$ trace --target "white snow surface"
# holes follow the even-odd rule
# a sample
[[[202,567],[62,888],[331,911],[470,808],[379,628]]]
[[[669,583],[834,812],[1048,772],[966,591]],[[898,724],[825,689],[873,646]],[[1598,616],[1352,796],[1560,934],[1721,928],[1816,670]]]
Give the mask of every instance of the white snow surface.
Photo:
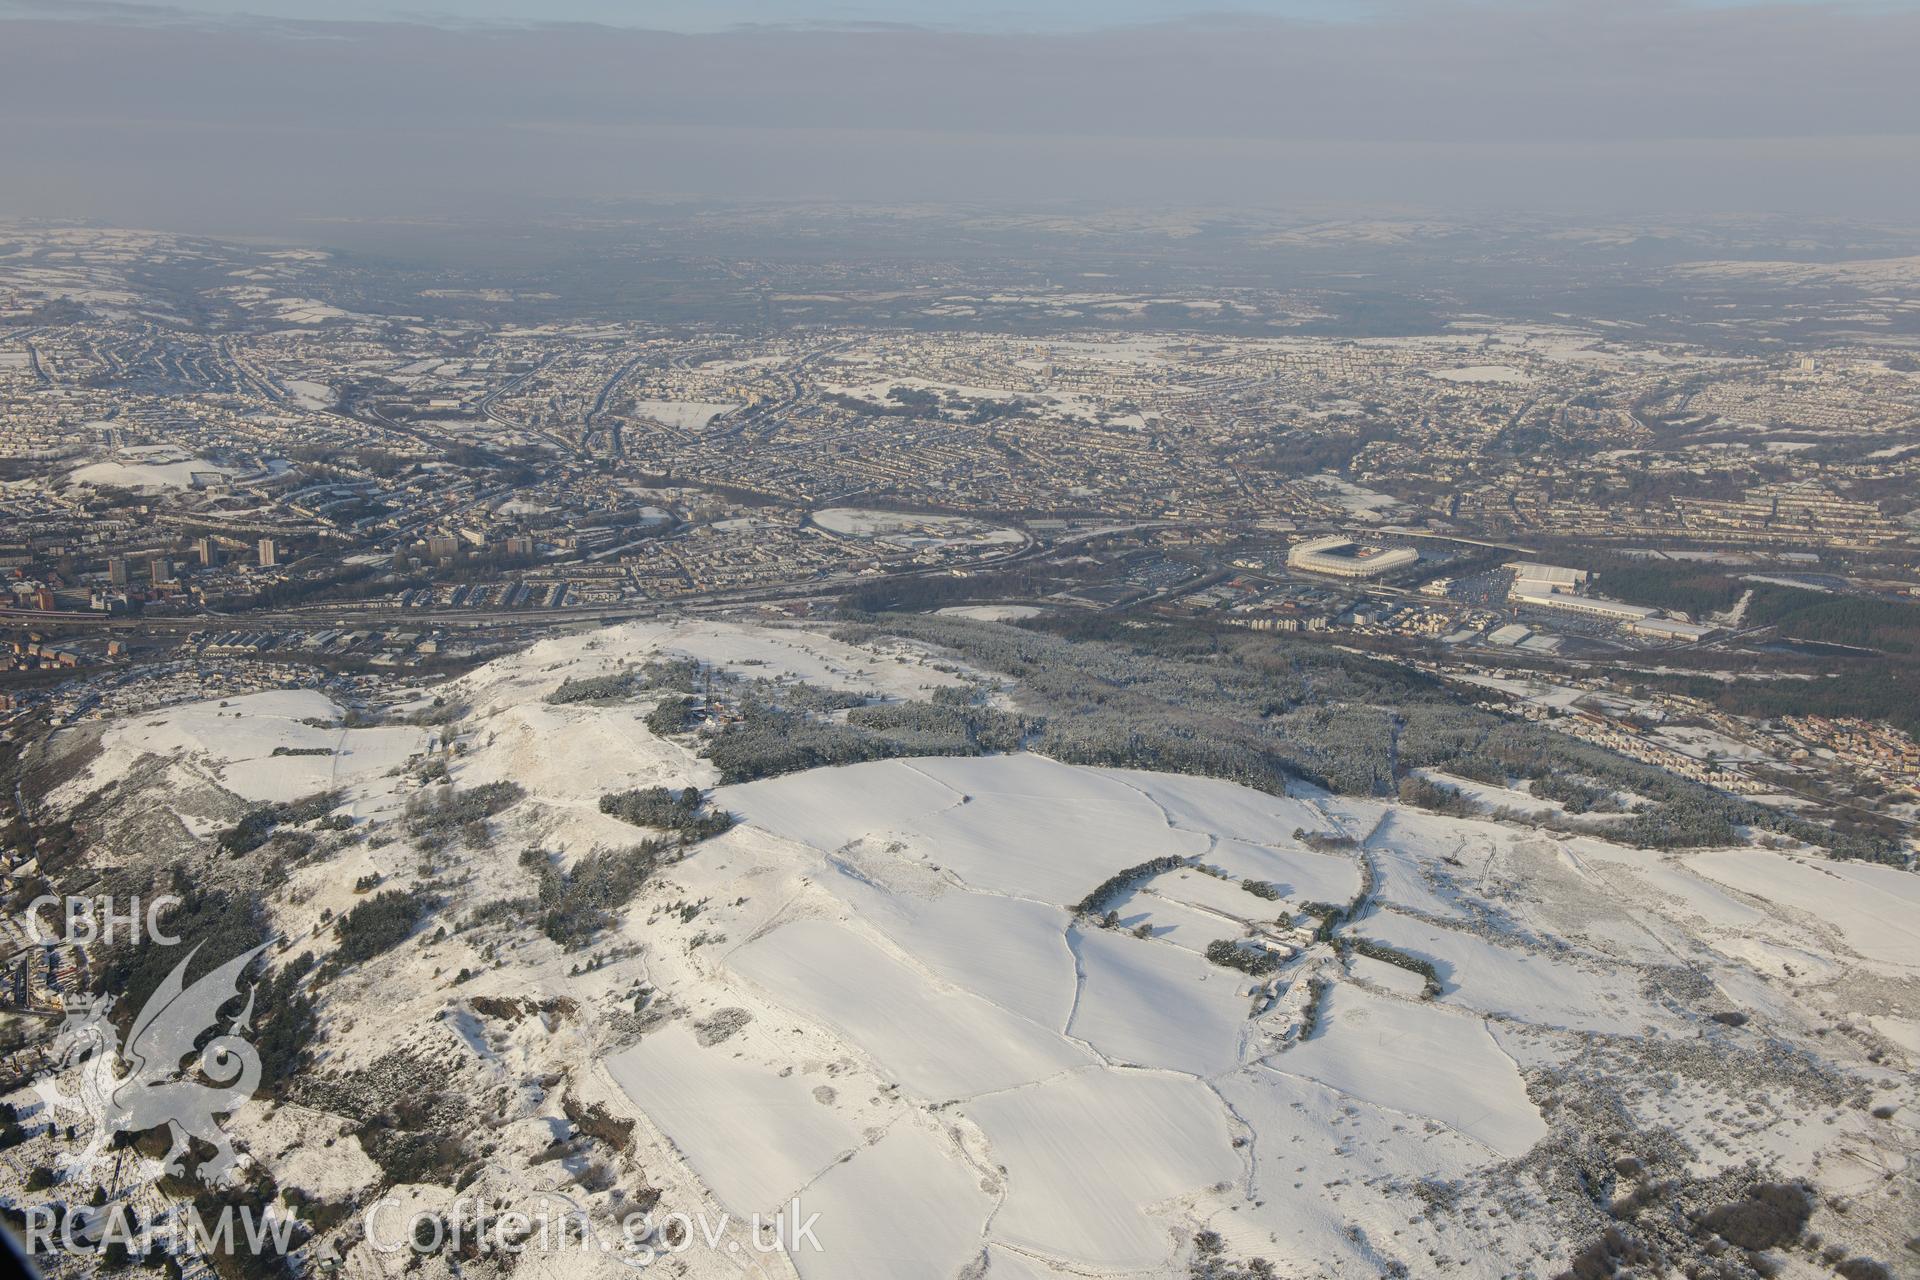
[[[111,459],[91,463],[71,471],[69,478],[72,482],[147,491],[188,489],[195,473],[216,473],[224,476],[234,474],[233,469],[202,459],[169,454],[142,458],[131,457]]]
[[[1307,1077],[1375,1105],[1412,1116],[1430,1118],[1480,1142],[1501,1157],[1519,1156],[1547,1133],[1547,1127],[1529,1100],[1516,1064],[1498,1046],[1479,1017],[1457,1016],[1432,1006],[1380,997],[1353,986],[1339,985],[1330,994],[1325,1031],[1299,1045],[1279,1062],[1280,1069]]]
[[[701,1046],[686,1026],[675,1026],[650,1036],[606,1061],[609,1072],[630,1096],[643,1100],[649,1118],[675,1139],[707,1186],[735,1213],[769,1212],[785,1205],[796,1190],[862,1143],[859,1131],[844,1114],[812,1098],[813,1080],[798,1074],[784,1077],[764,1067],[738,1059],[727,1045]]]
[[[1144,1210],[1169,1198],[1190,1195],[1241,1172],[1226,1117],[1216,1095],[1193,1079],[1151,1072],[1083,1071],[979,1100],[968,1109],[1008,1172],[1009,1194],[993,1224],[993,1235],[1009,1245],[1092,1268],[1163,1268],[1173,1246],[1168,1231]]]
[[[324,694],[311,690],[286,690],[239,695],[229,699],[185,704],[116,721],[102,736],[102,752],[86,774],[63,787],[60,796],[78,799],[109,779],[125,775],[143,755],[167,757],[191,767],[242,798],[255,801],[289,801],[349,782],[378,776],[427,748],[427,730],[406,726],[381,726],[349,729],[341,726],[342,709]],[[273,755],[275,749],[323,751],[327,754]]]
[[[1687,860],[1687,867],[1716,882],[1776,904],[1802,910],[1837,932],[1842,943],[1864,958],[1910,973],[1920,969],[1920,877],[1885,866],[1796,858],[1760,850],[1705,852]]]
[[[798,920],[730,954],[728,967],[769,991],[784,1006],[824,1023],[872,1057],[887,1075],[918,1096],[947,1100],[998,1091],[1089,1063],[1089,1056],[1055,1032],[1013,1016],[971,992],[934,986],[905,959],[847,929],[819,920]],[[953,1053],[955,1044],[991,1046],[990,1054]]]
[[[740,406],[734,403],[699,402],[660,400],[640,400],[632,403],[633,414],[679,430],[696,431],[703,429],[715,418]]]

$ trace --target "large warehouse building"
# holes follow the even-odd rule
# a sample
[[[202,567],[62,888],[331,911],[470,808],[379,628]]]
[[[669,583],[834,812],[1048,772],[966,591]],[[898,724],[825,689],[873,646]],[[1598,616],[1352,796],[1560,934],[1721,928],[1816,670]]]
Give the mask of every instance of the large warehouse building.
[[[1588,571],[1527,561],[1511,561],[1503,567],[1514,572],[1518,581],[1537,583],[1555,590],[1574,590],[1584,586],[1591,576]]]
[[[1417,563],[1419,551],[1408,547],[1393,547],[1364,543],[1343,535],[1331,535],[1295,544],[1288,552],[1287,563],[1291,568],[1347,578],[1370,578]]]
[[[1563,592],[1537,589],[1517,584],[1508,597],[1516,603],[1549,608],[1625,623],[1631,623],[1657,617],[1660,610],[1612,600]]]

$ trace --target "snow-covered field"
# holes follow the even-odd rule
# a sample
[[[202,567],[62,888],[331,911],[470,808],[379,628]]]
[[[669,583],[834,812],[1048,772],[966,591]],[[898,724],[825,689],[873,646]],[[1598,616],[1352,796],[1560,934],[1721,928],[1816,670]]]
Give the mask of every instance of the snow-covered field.
[[[1520,385],[1533,381],[1529,375],[1508,365],[1477,365],[1464,367],[1430,370],[1428,375],[1439,380],[1463,383]]]
[[[190,488],[195,472],[225,476],[233,474],[233,469],[172,451],[140,454],[130,452],[117,458],[90,463],[68,474],[71,482],[140,490],[185,489]]]
[[[1308,478],[1304,483],[1320,491],[1323,500],[1340,509],[1353,519],[1377,523],[1385,518],[1402,504],[1389,495],[1357,485],[1342,477],[1324,473]]]
[[[1325,1015],[1327,1029],[1275,1064],[1276,1069],[1312,1078],[1344,1094],[1392,1111],[1430,1119],[1482,1144],[1495,1154],[1509,1157],[1521,1155],[1548,1131],[1528,1096],[1517,1066],[1497,1044],[1480,1018],[1456,1016],[1436,1007],[1373,995],[1354,986],[1334,987]]]
[[[344,728],[341,708],[325,695],[311,689],[254,693],[219,701],[188,704],[114,722],[102,736],[102,752],[85,775],[68,784],[62,794],[76,800],[111,779],[125,776],[143,756],[162,756],[249,801],[284,801],[379,776],[427,749],[427,730],[403,726]]]
[[[302,408],[321,410],[329,408],[334,404],[336,396],[331,386],[326,384],[307,380],[287,380],[284,384],[286,390]]]
[[[852,508],[826,508],[813,513],[812,520],[815,525],[829,532],[845,536],[878,540],[902,547],[930,547],[954,545],[991,545],[1018,544],[1024,539],[1018,530],[994,526],[965,517],[914,514]]]
[[[973,605],[969,606],[954,606],[938,610],[939,614],[967,618],[980,621],[1001,622],[1017,621],[1041,615],[1045,611],[1035,606],[1025,605]]]
[[[1631,1036],[1639,1030],[1640,1002],[1629,976],[1586,961],[1500,944],[1472,932],[1446,927],[1399,912],[1385,910],[1365,920],[1360,933],[1435,964],[1445,991],[1438,1003],[1545,1026],[1589,1029]]]
[[[968,990],[929,981],[907,956],[863,938],[851,930],[820,920],[797,920],[728,954],[728,967],[767,991],[778,1003],[832,1029],[915,1096],[941,1101],[1009,1089],[1090,1063],[1091,1058],[1056,1032],[1011,1014]],[[952,1052],[956,1044],[991,1046],[991,1053],[974,1054]]]
[[[649,1118],[678,1143],[703,1181],[721,1201],[740,1214],[776,1209],[815,1176],[864,1144],[857,1125],[840,1111],[814,1099],[816,1083],[810,1074],[786,1074],[701,1046],[690,1028],[674,1025],[609,1058],[607,1066],[618,1084],[634,1098],[644,1098]]]
[[[732,403],[721,403],[657,400],[640,400],[632,403],[632,411],[637,415],[680,430],[698,431],[703,429],[715,418],[740,406]]]
[[[1172,1238],[1150,1207],[1183,1198],[1203,1196],[1208,1187],[1235,1180],[1242,1171],[1226,1113],[1215,1094],[1191,1078],[1152,1072],[1111,1070],[1078,1073],[979,1100],[970,1111],[1007,1175],[1008,1197],[992,1223],[992,1236],[1004,1246],[1062,1261],[1069,1270],[1164,1269]]]
[[[1819,925],[1836,930],[1844,944],[1861,956],[1912,976],[1920,976],[1920,877],[1883,867],[1788,857],[1759,851],[1713,851],[1688,858],[1686,866],[1707,879],[1769,902],[1790,904]]]

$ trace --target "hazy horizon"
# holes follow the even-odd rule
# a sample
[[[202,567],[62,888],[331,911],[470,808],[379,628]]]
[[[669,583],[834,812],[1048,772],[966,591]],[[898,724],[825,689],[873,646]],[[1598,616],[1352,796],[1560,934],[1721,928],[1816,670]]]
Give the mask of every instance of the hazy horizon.
[[[0,216],[65,217],[218,232],[287,232],[327,218],[491,214],[682,194],[732,200],[1368,208],[1666,214],[1743,211],[1906,219],[1920,194],[1920,90],[1909,70],[1920,18],[1910,5],[1386,3],[1338,21],[1319,20],[1315,4],[1269,3],[1209,15],[1176,0],[1138,0],[1103,27],[1072,23],[1087,6],[1064,5],[1047,28],[1031,6],[961,6],[952,13],[976,29],[924,26],[930,5],[731,4],[717,14],[767,13],[779,23],[672,32],[622,25],[512,23],[526,5],[476,0],[424,21],[312,21],[309,3],[275,3],[273,15],[203,14],[144,4],[47,5],[17,2],[0,10],[1,163],[8,173]],[[580,2],[556,13],[670,18],[677,8]],[[901,24],[874,25],[876,11],[898,12]]]

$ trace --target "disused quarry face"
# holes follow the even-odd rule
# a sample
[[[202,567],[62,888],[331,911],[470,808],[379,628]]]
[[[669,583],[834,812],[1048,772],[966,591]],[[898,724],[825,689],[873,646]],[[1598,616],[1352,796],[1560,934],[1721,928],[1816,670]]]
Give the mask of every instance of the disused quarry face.
[[[246,1169],[236,1194],[299,1204],[315,1257],[366,1249],[366,1219],[380,1204],[450,1216],[463,1195],[501,1212],[561,1192],[604,1234],[635,1209],[748,1215],[802,1198],[826,1250],[793,1255],[802,1277],[898,1277],[903,1256],[934,1274],[1308,1275],[1672,1272],[1738,1276],[1804,1262],[1862,1269],[1905,1248],[1914,1093],[1900,1013],[1851,1017],[1855,991],[1898,992],[1920,962],[1889,908],[1912,890],[1897,871],[1758,849],[1665,854],[1528,824],[1298,786],[1275,794],[1201,776],[1070,764],[979,742],[1025,714],[1018,684],[917,644],[725,623],[650,623],[542,642],[402,709],[319,707],[277,694],[153,711],[56,744],[40,768],[52,810],[84,832],[66,874],[188,890],[178,920],[219,957],[267,940],[253,1041],[273,1067],[259,1099],[229,1120]],[[716,737],[777,722],[851,762],[717,786]],[[133,988],[153,990],[173,956],[100,956]],[[23,1168],[52,1167],[62,1136],[35,1131],[18,1146]],[[727,1274],[728,1258],[697,1243],[678,1255],[692,1276]],[[444,1251],[419,1266],[451,1275]]]

